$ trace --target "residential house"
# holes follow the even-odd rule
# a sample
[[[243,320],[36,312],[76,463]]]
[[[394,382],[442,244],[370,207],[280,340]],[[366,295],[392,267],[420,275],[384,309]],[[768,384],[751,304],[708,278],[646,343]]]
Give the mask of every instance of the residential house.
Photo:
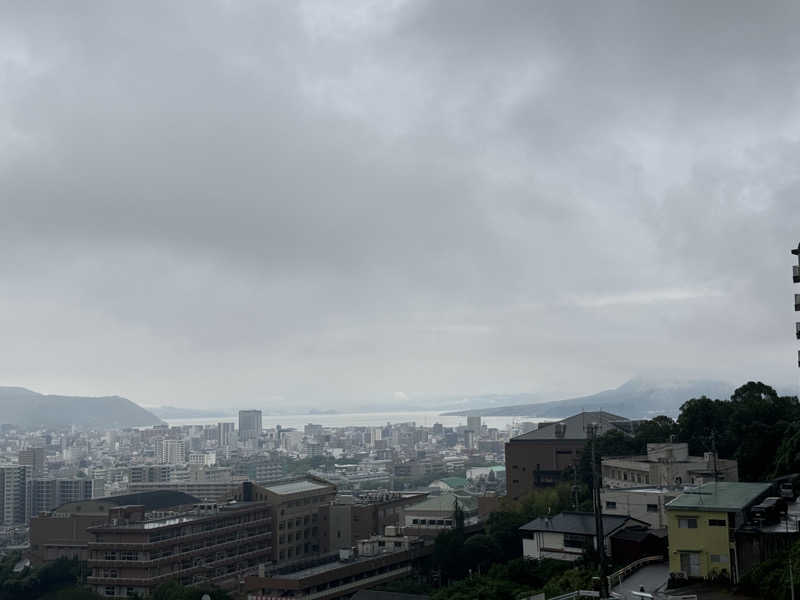
[[[588,550],[598,550],[595,519],[594,514],[590,512],[576,512],[566,511],[552,517],[540,517],[520,527],[523,537],[523,554],[525,558],[536,559],[549,558],[571,562],[577,560]],[[646,522],[628,516],[608,515],[602,515],[604,546],[607,556],[611,557],[613,549],[610,540],[615,533],[630,528],[648,528]]]
[[[773,486],[769,483],[713,482],[704,484],[691,491],[686,491],[666,505],[669,541],[669,559],[670,573],[680,577],[708,579],[716,575],[727,575],[736,583],[741,573],[736,543],[736,530],[744,526],[749,520],[749,510],[769,495]]]

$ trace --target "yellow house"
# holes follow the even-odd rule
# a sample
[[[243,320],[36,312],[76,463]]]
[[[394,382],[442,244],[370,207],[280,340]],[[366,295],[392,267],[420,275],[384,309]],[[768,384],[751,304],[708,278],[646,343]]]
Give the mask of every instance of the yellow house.
[[[718,575],[726,575],[736,582],[739,576],[738,561],[734,534],[736,529],[745,523],[747,510],[768,495],[771,487],[769,483],[718,482],[705,484],[684,493],[666,505],[669,545],[670,574],[681,574],[688,578],[709,578]]]

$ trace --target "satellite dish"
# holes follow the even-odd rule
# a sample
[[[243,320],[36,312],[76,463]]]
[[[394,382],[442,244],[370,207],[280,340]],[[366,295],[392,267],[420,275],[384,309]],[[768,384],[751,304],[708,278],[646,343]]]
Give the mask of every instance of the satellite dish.
[[[202,595],[201,600],[211,600],[211,596],[207,593]]]

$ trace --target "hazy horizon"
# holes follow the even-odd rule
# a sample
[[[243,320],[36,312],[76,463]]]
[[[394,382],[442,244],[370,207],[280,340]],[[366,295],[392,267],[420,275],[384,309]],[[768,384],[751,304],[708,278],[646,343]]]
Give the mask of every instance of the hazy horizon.
[[[138,3],[8,3],[0,6],[0,277],[0,383],[52,394],[123,396],[141,405],[210,408],[259,402],[264,406],[314,403],[320,410],[391,405],[404,397],[534,393],[549,401],[609,390],[642,373],[725,381],[737,386],[751,379],[794,390],[798,380],[790,249],[800,242],[800,105],[796,102],[800,43],[794,27],[800,5],[785,2],[776,10],[745,2],[573,4],[569,3],[396,0],[392,2]]]

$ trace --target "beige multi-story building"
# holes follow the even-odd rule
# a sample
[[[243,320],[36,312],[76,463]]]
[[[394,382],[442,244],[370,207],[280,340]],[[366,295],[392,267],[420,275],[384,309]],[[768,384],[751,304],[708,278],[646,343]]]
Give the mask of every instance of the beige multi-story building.
[[[645,486],[668,487],[686,485],[696,485],[711,481],[725,481],[734,482],[738,481],[738,464],[736,460],[719,458],[709,451],[702,456],[689,456],[688,444],[684,443],[647,444],[647,455],[605,458],[602,461],[602,475],[604,487],[617,488],[629,488]]]
[[[273,544],[272,561],[277,562],[291,561],[321,554],[320,508],[331,503],[336,495],[336,487],[322,480],[310,478],[302,480],[261,487],[255,486],[255,494],[270,503],[275,529]]]

